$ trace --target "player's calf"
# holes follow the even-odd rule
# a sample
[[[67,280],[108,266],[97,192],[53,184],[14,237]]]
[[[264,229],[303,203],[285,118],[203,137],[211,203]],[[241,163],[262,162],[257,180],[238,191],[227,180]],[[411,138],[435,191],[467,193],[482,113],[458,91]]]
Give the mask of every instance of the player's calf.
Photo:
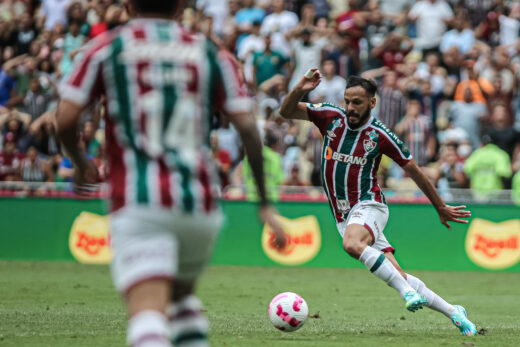
[[[202,312],[202,303],[195,295],[188,295],[170,305],[167,311],[169,322],[171,338],[175,346],[184,347],[204,347],[209,346],[208,338],[209,328],[209,322]]]
[[[128,324],[127,341],[128,345],[135,347],[167,347],[171,346],[168,322],[165,312],[170,292],[170,282],[166,279],[153,279],[134,284],[125,294],[128,309],[131,317]]]

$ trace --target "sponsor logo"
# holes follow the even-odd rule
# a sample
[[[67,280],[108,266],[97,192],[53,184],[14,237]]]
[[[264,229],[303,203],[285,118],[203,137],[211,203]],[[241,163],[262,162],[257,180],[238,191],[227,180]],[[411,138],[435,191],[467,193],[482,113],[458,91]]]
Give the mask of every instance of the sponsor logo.
[[[317,254],[321,247],[321,234],[319,225],[315,216],[307,216],[294,219],[289,219],[279,216],[279,220],[288,236],[286,246],[283,250],[279,250],[274,247],[274,234],[268,224],[264,225],[262,237],[262,247],[264,252],[271,260],[284,265],[299,265],[307,262],[313,259]]]
[[[142,60],[163,61],[168,61],[181,64],[190,63],[200,63],[204,57],[204,53],[202,46],[194,44],[185,44],[177,42],[164,43],[148,42],[133,42],[132,44],[125,46],[124,50],[120,53],[119,58],[122,62],[130,63]]]
[[[336,136],[336,135],[333,130],[327,130],[327,136],[331,142]]]
[[[344,125],[342,124],[340,119],[334,119],[332,122],[335,128],[336,127],[340,128]]]
[[[352,156],[348,154],[340,153],[334,151],[328,146],[327,146],[324,157],[327,160],[334,160],[345,163],[349,164],[366,165],[368,159],[365,157]]]
[[[74,220],[69,237],[69,247],[72,254],[78,262],[86,264],[108,264],[112,258],[112,251],[109,245],[110,243],[108,229],[109,231],[109,216],[103,216],[87,212],[83,212]]]
[[[516,264],[520,261],[520,220],[510,220],[499,223],[496,223],[482,219],[477,218],[472,221],[467,233],[465,247],[469,258],[476,264],[482,267],[490,269],[502,269],[510,267]]]

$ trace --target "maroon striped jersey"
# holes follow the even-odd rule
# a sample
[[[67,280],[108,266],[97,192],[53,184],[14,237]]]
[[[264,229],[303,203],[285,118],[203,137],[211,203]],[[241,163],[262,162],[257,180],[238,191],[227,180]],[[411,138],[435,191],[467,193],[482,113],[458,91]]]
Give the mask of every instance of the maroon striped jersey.
[[[210,117],[217,110],[233,113],[246,113],[250,111],[251,103],[244,81],[233,57],[227,52],[220,50],[210,41],[203,36],[190,34],[173,21],[158,19],[136,19],[123,26],[101,35],[89,43],[84,55],[75,66],[71,74],[65,78],[60,87],[61,98],[80,105],[85,105],[102,94],[106,97],[106,124],[107,156],[112,212],[128,204],[149,205],[173,209],[188,213],[197,212],[207,212],[215,209],[217,174],[213,167],[209,149]]]
[[[404,143],[380,121],[372,117],[360,129],[350,129],[347,122],[345,109],[328,104],[307,104],[307,113],[309,118],[319,129],[324,138],[322,154],[322,164],[321,169],[323,186],[328,197],[331,208],[337,222],[341,222],[345,220],[351,208],[361,201],[370,200],[386,204],[385,198],[377,180],[377,173],[382,155],[387,155],[401,166],[406,165],[412,158]]]

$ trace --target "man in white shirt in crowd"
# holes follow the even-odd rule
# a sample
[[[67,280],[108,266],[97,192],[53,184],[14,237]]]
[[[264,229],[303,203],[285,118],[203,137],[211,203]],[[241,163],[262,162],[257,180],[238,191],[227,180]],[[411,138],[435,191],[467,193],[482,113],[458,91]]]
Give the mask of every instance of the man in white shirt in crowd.
[[[273,13],[265,17],[261,29],[262,36],[271,34],[272,45],[272,50],[277,51],[287,56],[290,55],[289,46],[285,38],[285,33],[297,26],[299,22],[298,17],[295,13],[285,10],[283,0],[274,0],[272,3],[272,7]]]
[[[414,4],[409,13],[408,18],[412,21],[416,21],[417,31],[416,47],[420,48],[424,51],[437,50],[437,49],[446,30],[446,24],[453,19],[453,12],[448,4],[443,0],[422,0]]]
[[[301,37],[300,39],[296,39],[291,42],[291,49],[292,63],[294,64],[293,77],[289,84],[289,89],[292,89],[301,78],[309,69],[320,65],[323,55],[323,51],[328,43],[327,37],[323,37],[316,40],[311,40],[311,31],[307,28],[303,28],[300,33]]]

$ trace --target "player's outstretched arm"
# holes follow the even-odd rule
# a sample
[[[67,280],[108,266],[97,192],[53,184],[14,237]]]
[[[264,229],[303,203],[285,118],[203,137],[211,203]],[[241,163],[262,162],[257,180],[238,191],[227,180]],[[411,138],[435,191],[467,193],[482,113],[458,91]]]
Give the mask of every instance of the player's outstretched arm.
[[[451,226],[447,222],[468,223],[468,221],[460,218],[471,217],[471,212],[467,210],[463,210],[467,207],[463,205],[459,206],[452,206],[446,205],[433,185],[420,169],[413,158],[411,161],[406,164],[403,168],[408,175],[409,175],[428,198],[436,209],[440,219],[441,223],[451,230]]]
[[[84,184],[90,184],[99,183],[98,171],[93,163],[85,158],[84,153],[78,148],[78,135],[77,131],[79,122],[83,107],[67,100],[61,100],[58,105],[56,113],[56,117],[57,137],[62,144],[67,155],[75,167],[75,184],[79,193]]]
[[[281,226],[276,217],[276,209],[271,206],[266,196],[265,184],[263,167],[262,146],[259,133],[254,119],[252,115],[247,113],[229,113],[230,120],[237,130],[240,136],[246,152],[249,164],[253,173],[260,200],[260,217],[262,221],[270,226],[275,234],[274,244],[280,249],[284,249],[286,242],[286,236]]]
[[[280,108],[280,115],[287,119],[292,119],[309,120],[307,112],[307,108],[306,104],[300,101],[306,93],[316,88],[321,83],[321,74],[317,68],[312,68],[300,80],[284,99]]]

